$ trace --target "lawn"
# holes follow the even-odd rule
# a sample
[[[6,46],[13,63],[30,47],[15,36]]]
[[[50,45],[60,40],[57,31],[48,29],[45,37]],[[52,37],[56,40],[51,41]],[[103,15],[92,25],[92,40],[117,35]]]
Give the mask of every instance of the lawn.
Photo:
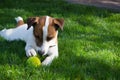
[[[53,62],[50,66],[46,66],[46,67],[41,66],[37,68],[31,68],[26,65],[26,60],[28,59],[25,54],[25,50],[24,49],[25,43],[21,41],[14,41],[10,42],[5,40],[1,37],[0,38],[0,80],[120,80],[120,13],[110,10],[99,8],[81,5],[75,4],[71,4],[61,0],[8,0],[0,0],[0,31],[4,28],[10,28],[15,27],[16,23],[14,19],[14,17],[20,16],[24,18],[25,22],[28,17],[35,16],[40,16],[47,15],[58,18],[64,18],[65,20],[64,30],[62,31],[59,30],[59,57],[53,61]]]

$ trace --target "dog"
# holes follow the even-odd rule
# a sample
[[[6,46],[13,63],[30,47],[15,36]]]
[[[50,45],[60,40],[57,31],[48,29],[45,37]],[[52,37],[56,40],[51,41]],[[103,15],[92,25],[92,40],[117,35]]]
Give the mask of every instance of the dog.
[[[38,53],[44,56],[47,55],[49,55],[42,61],[42,65],[50,65],[53,60],[58,57],[58,42],[57,38],[58,34],[58,29],[64,30],[63,29],[64,23],[64,19],[60,18],[59,20],[59,18],[55,18],[48,16],[43,16],[39,17],[31,17],[27,19],[26,23],[25,24],[22,17],[19,17],[15,18],[17,22],[17,27],[9,29],[4,29],[0,31],[0,36],[6,39],[7,40],[11,41],[16,40],[21,40],[26,42],[25,50],[26,52],[26,56],[28,57],[32,56],[36,56],[37,54]]]

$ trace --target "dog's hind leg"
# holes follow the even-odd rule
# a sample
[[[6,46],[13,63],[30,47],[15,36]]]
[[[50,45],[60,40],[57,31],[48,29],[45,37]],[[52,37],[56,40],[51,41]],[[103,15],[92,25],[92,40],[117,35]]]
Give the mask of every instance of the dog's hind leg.
[[[16,35],[17,33],[15,29],[2,29],[4,30],[0,31],[0,36],[7,40],[12,41],[13,40],[17,40],[18,38],[17,37],[19,36]]]
[[[19,27],[8,29],[4,29],[0,31],[0,36],[6,39],[7,40],[11,41],[16,40],[21,40],[25,41],[26,39],[26,37],[30,31],[28,30],[27,29],[27,24],[24,24]]]
[[[24,40],[25,36],[23,36],[27,34],[27,24],[24,24],[23,18],[22,17],[19,17],[15,18],[15,19],[17,23],[17,27],[15,28],[8,29],[4,29],[1,31],[0,32],[0,36],[1,36],[7,40],[11,41],[14,40]],[[24,33],[24,34],[23,35],[23,33]]]

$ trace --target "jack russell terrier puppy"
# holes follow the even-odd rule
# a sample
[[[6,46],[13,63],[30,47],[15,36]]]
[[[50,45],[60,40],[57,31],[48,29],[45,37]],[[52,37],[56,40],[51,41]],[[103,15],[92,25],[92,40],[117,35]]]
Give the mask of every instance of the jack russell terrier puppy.
[[[63,30],[64,20],[62,19],[53,18],[49,16],[44,16],[40,17],[34,17],[28,18],[27,23],[28,24],[24,24],[24,22],[22,18],[20,17],[15,18],[17,22],[17,27],[15,28],[8,29],[4,29],[1,31],[0,32],[0,36],[1,36],[7,40],[11,41],[16,40],[22,40],[26,42],[25,50],[26,52],[26,56],[28,57],[32,56],[36,56],[37,53],[39,53],[43,55],[44,57],[44,55],[48,55],[45,59],[44,61],[43,59],[42,65],[50,65],[53,60],[53,59],[58,57],[58,44],[57,39],[58,31],[59,27],[62,31]]]

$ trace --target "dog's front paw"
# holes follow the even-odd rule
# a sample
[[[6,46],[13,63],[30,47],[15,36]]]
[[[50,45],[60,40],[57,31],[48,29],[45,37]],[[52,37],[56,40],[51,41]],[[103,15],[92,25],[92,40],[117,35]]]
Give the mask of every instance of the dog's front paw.
[[[42,63],[43,66],[47,66],[51,64],[52,60],[50,57],[47,57]]]
[[[30,49],[26,51],[26,56],[28,57],[32,56],[36,56],[37,54],[35,50],[34,49]]]

